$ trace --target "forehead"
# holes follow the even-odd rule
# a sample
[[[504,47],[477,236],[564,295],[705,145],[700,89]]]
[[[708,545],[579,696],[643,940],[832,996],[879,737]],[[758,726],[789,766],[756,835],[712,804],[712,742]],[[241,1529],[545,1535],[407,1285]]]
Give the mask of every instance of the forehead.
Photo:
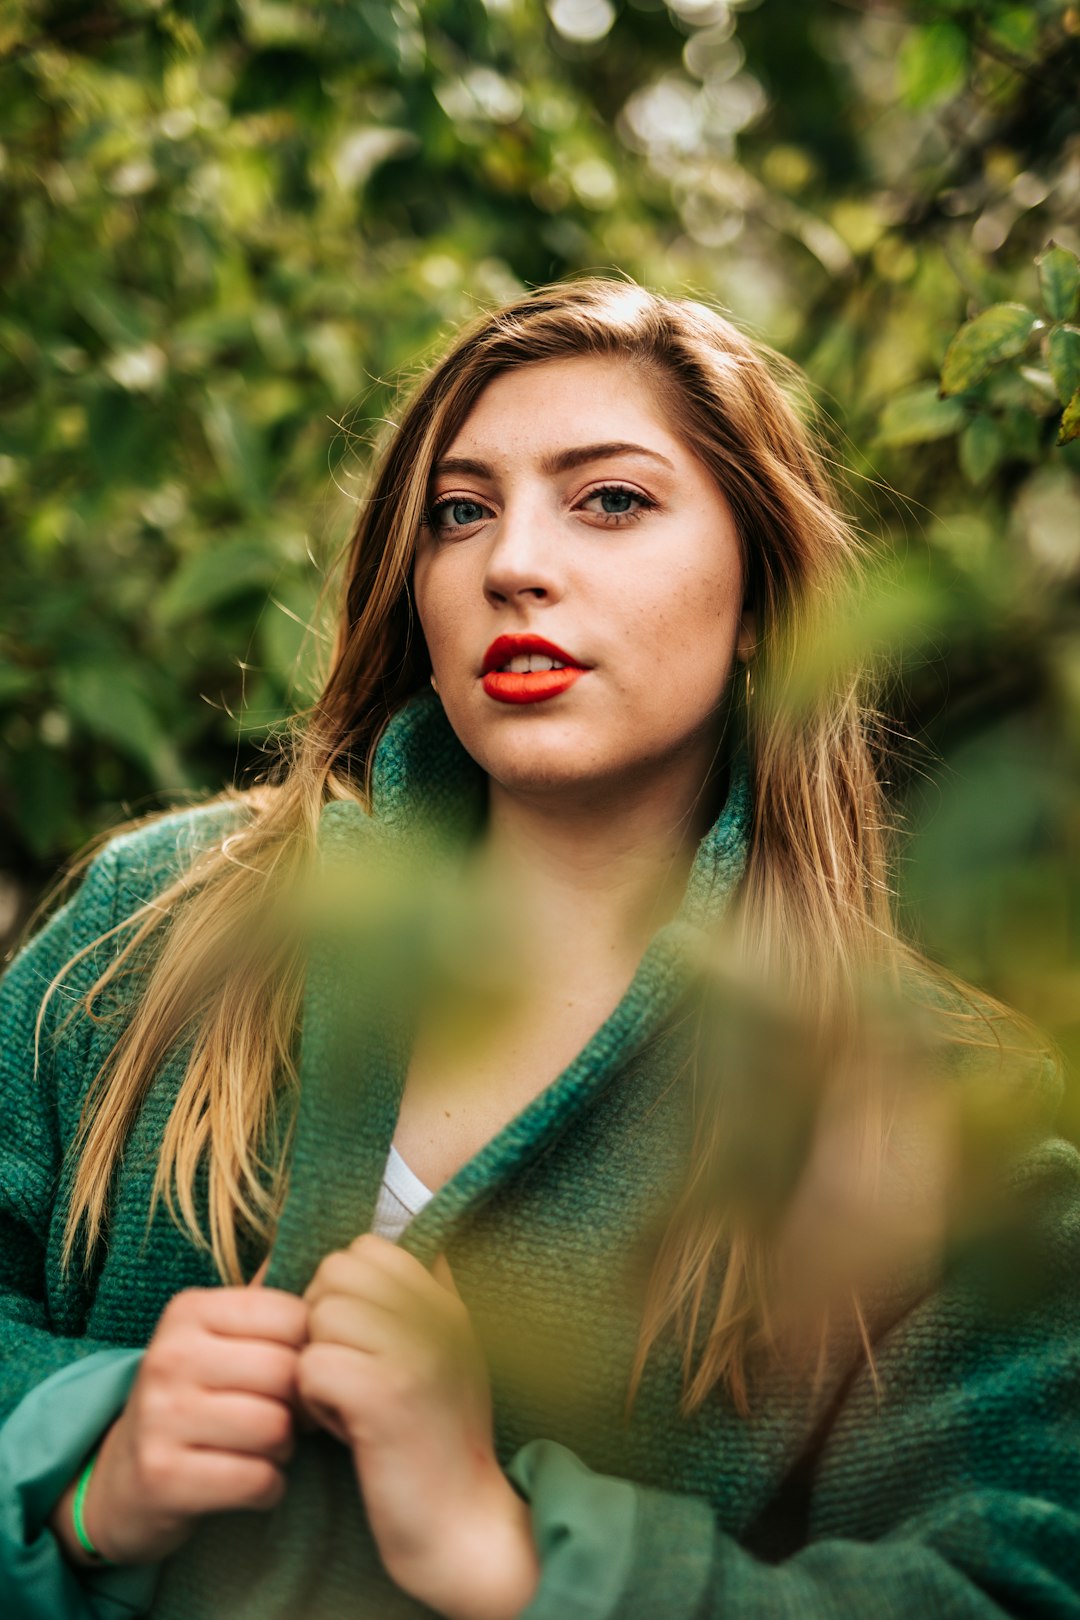
[[[530,363],[500,374],[487,383],[463,424],[443,452],[444,457],[476,455],[494,465],[526,455],[539,461],[559,447],[602,440],[635,442],[663,454],[677,465],[689,459],[691,453],[664,422],[664,408],[654,384],[642,367],[616,357],[576,356]]]

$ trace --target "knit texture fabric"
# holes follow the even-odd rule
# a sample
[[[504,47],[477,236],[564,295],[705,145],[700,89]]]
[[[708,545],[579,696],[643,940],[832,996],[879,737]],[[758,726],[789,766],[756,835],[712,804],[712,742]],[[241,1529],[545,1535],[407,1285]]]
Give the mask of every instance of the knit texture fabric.
[[[840,1365],[816,1390],[781,1385],[744,1420],[719,1394],[688,1419],[680,1414],[681,1360],[675,1343],[659,1343],[628,1419],[624,1408],[650,1257],[686,1164],[692,1126],[685,1079],[687,1029],[678,1015],[701,930],[729,904],[745,868],[752,806],[746,762],[736,758],[723,811],[699,847],[679,915],[656,933],[621,1003],[564,1072],[435,1194],[401,1240],[425,1262],[445,1251],[490,1363],[499,1458],[531,1502],[545,1572],[529,1618],[744,1620],[1080,1615],[1080,1157],[1049,1134],[1014,1169],[1016,1219],[995,1244],[899,1311],[877,1343],[877,1387],[863,1364]],[[218,1281],[207,1256],[160,1210],[146,1223],[156,1156],[184,1063],[180,1052],[155,1077],[118,1173],[108,1242],[89,1274],[61,1272],[59,1254],[78,1111],[115,1031],[78,1017],[54,1043],[55,1021],[98,971],[112,943],[81,961],[48,1013],[35,1077],[34,1025],[43,990],[62,962],[160,888],[239,813],[229,806],[174,814],[113,842],[94,863],[78,892],[15,961],[1,986],[4,1039],[0,1056],[0,1420],[51,1373],[101,1348],[145,1345],[173,1293]],[[340,932],[312,946],[303,1016],[299,1104],[285,1206],[266,1283],[301,1292],[322,1257],[369,1227],[399,1105],[409,1048],[375,984],[356,983],[352,941]],[[283,1502],[274,1512],[213,1515],[164,1567],[152,1611],[157,1620],[403,1620],[429,1612],[399,1591],[382,1572],[345,1447],[323,1433],[300,1438]],[[339,803],[324,811],[319,844],[326,864],[375,861],[406,843],[411,861],[453,846],[483,815],[483,781],[428,693],[394,717],[376,756],[373,814]],[[1026,1285],[1020,1304],[997,1288],[1003,1254]]]

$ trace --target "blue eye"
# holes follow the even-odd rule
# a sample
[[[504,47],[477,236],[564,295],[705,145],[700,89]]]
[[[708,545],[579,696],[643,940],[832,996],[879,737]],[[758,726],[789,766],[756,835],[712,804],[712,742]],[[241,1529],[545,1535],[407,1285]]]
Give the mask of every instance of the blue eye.
[[[596,493],[600,496],[604,512],[612,515],[625,512],[631,508],[629,504],[634,498],[632,491],[619,488],[606,488]],[[607,504],[610,501],[625,503],[612,506]]]
[[[481,520],[483,514],[486,509],[478,502],[464,498],[449,497],[431,504],[426,515],[427,521],[433,529],[446,529],[460,526],[464,527]],[[450,510],[454,515],[455,522],[445,523],[439,520],[439,514],[445,510]],[[471,511],[471,515],[462,515],[463,509],[467,514]]]
[[[637,520],[647,511],[655,509],[657,503],[651,498],[626,486],[611,484],[592,490],[579,504],[578,509],[586,509],[589,503],[600,500],[602,504],[601,509],[593,509],[593,516],[608,520],[605,526],[624,526]],[[433,502],[426,511],[423,522],[435,532],[450,532],[454,529],[469,527],[483,520],[489,509],[482,503],[470,498],[447,496]],[[440,515],[444,512],[451,514],[449,520],[443,520]]]
[[[645,511],[654,509],[657,503],[649,497],[625,486],[613,484],[593,490],[585,501],[594,501],[599,498],[602,504],[600,510],[594,515],[614,520],[616,524],[637,521]],[[616,503],[613,507],[609,502]]]

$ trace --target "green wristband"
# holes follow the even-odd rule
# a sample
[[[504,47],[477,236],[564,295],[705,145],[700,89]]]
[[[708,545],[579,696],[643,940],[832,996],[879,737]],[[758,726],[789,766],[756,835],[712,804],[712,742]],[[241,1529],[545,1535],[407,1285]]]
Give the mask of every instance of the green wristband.
[[[105,1557],[95,1546],[86,1529],[83,1514],[85,1498],[94,1466],[99,1454],[95,1451],[88,1460],[76,1486],[72,1509],[72,1518],[74,1530],[79,1543],[90,1558],[96,1563],[112,1566],[112,1561]]]

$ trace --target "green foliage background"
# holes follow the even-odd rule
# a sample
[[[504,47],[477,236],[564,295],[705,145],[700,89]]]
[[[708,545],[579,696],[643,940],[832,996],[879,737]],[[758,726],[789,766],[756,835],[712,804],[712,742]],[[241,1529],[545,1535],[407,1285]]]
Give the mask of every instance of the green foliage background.
[[[670,0],[72,0],[11,0],[0,14],[0,522],[0,909],[12,927],[60,860],[90,834],[126,815],[218,787],[260,761],[260,746],[309,687],[303,647],[323,569],[347,530],[351,487],[401,368],[413,369],[474,308],[576,270],[624,271],[660,289],[706,297],[806,367],[861,525],[880,541],[884,578],[860,631],[896,655],[895,721],[927,749],[896,783],[913,836],[901,883],[908,914],[932,951],[1035,1016],[1075,1057],[1080,1038],[1080,616],[1080,428],[1076,250],[1080,247],[1080,10],[1059,0]]]

